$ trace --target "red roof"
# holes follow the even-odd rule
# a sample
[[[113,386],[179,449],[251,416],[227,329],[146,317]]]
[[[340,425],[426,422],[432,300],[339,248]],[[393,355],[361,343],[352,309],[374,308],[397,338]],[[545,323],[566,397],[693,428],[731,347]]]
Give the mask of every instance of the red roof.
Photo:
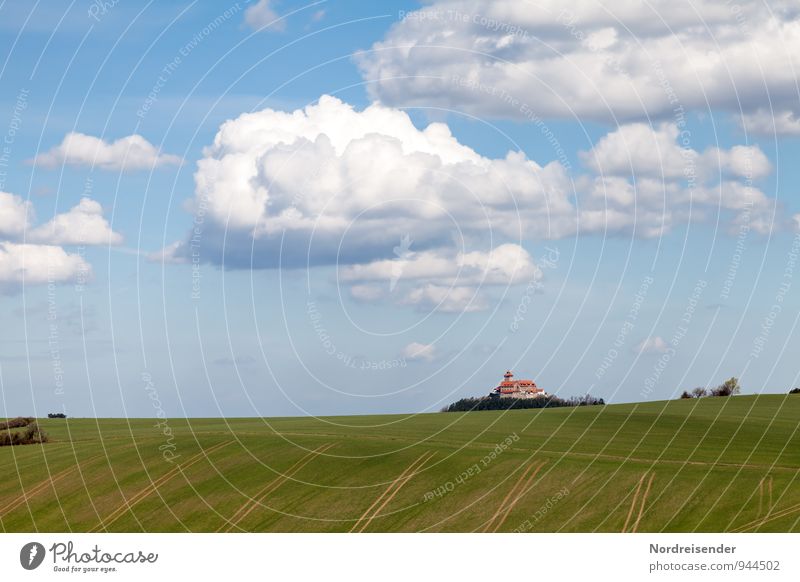
[[[505,380],[500,383],[495,389],[496,392],[506,394],[520,391],[537,392],[543,392],[543,390],[537,387],[534,381],[526,379],[514,380],[512,371],[507,371],[504,375]]]

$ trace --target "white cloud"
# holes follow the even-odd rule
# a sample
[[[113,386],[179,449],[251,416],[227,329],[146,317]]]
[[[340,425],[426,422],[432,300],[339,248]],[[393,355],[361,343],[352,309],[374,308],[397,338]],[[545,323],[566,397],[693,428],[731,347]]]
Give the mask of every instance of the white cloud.
[[[677,142],[679,131],[675,124],[665,123],[654,129],[646,123],[634,123],[621,126],[598,140],[590,151],[581,154],[584,163],[596,173],[614,175],[658,176],[666,178],[679,178],[683,176],[689,164],[696,163],[698,153],[689,148],[681,148]]]
[[[236,236],[241,236],[240,250],[249,254],[254,246],[259,257],[269,256],[267,266],[276,266],[282,242],[284,253],[297,252],[284,265],[305,261],[308,254],[312,264],[358,263],[389,256],[405,235],[413,239],[415,249],[423,250],[450,245],[451,237],[484,238],[491,232],[508,240],[524,236],[549,238],[565,236],[575,231],[574,207],[570,201],[571,185],[566,171],[557,161],[541,166],[516,151],[497,159],[483,157],[454,138],[445,124],[435,123],[418,130],[405,112],[376,105],[359,112],[334,97],[323,96],[317,104],[290,113],[265,109],[224,123],[197,166],[194,210],[203,212],[206,229],[203,241],[211,245],[208,229],[226,230],[229,253],[235,252]],[[228,255],[225,263],[235,263],[236,256]],[[185,246],[175,249],[174,254],[189,251]],[[250,255],[239,261],[249,266]]]
[[[425,344],[416,342],[412,342],[403,348],[401,353],[401,357],[411,360],[424,360],[429,362],[434,360],[437,356],[435,345],[431,344]]]
[[[553,116],[619,120],[670,115],[678,104],[687,110],[712,108],[751,112],[769,100],[777,108],[798,112],[797,57],[800,52],[800,13],[792,1],[726,3],[716,0],[695,0],[689,9],[677,9],[671,0],[609,4],[600,0],[587,0],[565,4],[559,0],[524,3],[513,0],[433,0],[395,24],[373,48],[358,55],[357,60],[372,96],[392,106],[442,106],[482,114],[528,119],[531,110],[540,117]]]
[[[95,201],[85,198],[66,213],[56,215],[49,221],[37,227],[33,226],[35,214],[31,203],[14,194],[0,192],[0,273],[0,292],[19,291],[23,282],[27,285],[61,283],[72,280],[79,276],[84,282],[91,273],[91,267],[80,255],[68,253],[59,245],[92,245],[121,244],[122,236],[112,231],[103,216],[101,206]]]
[[[600,175],[627,175],[653,177],[665,179],[681,179],[692,175],[705,181],[725,173],[741,178],[759,179],[765,177],[773,170],[767,156],[756,146],[735,146],[730,149],[709,148],[702,153],[681,144],[680,131],[675,123],[661,123],[656,128],[644,123],[631,123],[617,128],[600,139],[590,151],[580,153],[585,165]]]
[[[247,8],[244,15],[246,24],[254,30],[258,30],[264,27],[267,27],[273,30],[283,30],[285,27],[285,20],[281,19],[279,21],[280,16],[272,8],[273,0],[259,0],[256,4]]]
[[[121,138],[111,143],[96,137],[76,132],[66,134],[61,144],[33,159],[34,164],[52,168],[63,164],[92,166],[108,170],[126,170],[149,169],[166,165],[180,165],[183,159],[175,155],[161,154],[157,148],[141,136],[136,134]]]
[[[0,191],[0,236],[20,237],[30,225],[33,219],[34,212],[31,203],[22,199],[20,196]]]
[[[63,245],[117,245],[122,243],[123,239],[121,235],[113,231],[104,217],[101,205],[96,201],[83,197],[78,204],[67,212],[55,216],[49,221],[32,230],[29,234],[28,240],[41,243]]]
[[[483,308],[491,302],[479,285],[516,284],[507,266],[521,257],[519,276],[529,280],[534,265],[519,244],[587,234],[633,233],[637,237],[656,237],[693,222],[734,223],[747,217],[758,231],[769,230],[775,199],[767,197],[754,183],[772,170],[768,160],[756,146],[745,146],[699,151],[683,146],[676,124],[625,124],[597,140],[593,149],[580,155],[587,169],[570,171],[558,161],[534,161],[515,151],[498,158],[485,157],[458,141],[443,122],[417,128],[405,112],[374,103],[361,112],[335,98],[323,95],[317,104],[289,112],[267,109],[242,115],[223,124],[197,165],[195,196],[189,208],[202,220],[202,235],[174,243],[151,258],[182,263],[194,253],[202,260],[234,268],[267,268],[336,265],[353,298],[361,301],[398,300],[422,308],[433,306],[450,310]]]
[[[659,336],[651,336],[653,337],[646,338],[635,347],[635,351],[644,354],[663,354],[670,350],[666,341]]]
[[[737,145],[728,150],[723,150],[716,148],[708,149],[705,155],[712,157],[709,166],[713,167],[713,162],[718,162],[722,171],[726,171],[737,177],[755,180],[763,178],[770,174],[772,170],[772,166],[765,154],[756,146],[747,146]]]
[[[772,112],[764,108],[756,110],[754,113],[743,114],[741,118],[741,124],[744,129],[757,135],[800,136],[800,117],[794,112],[790,110],[785,110]]]
[[[61,283],[90,276],[91,268],[80,255],[68,253],[58,246],[26,244],[17,244],[9,242],[0,242],[0,286],[4,289],[15,288],[24,283],[30,285],[50,283]]]
[[[580,157],[595,176],[583,176],[578,179],[578,188],[585,194],[580,200],[580,231],[631,232],[645,238],[661,236],[680,224],[708,220],[721,210],[730,213],[732,223],[741,223],[746,212],[751,228],[760,232],[769,231],[775,200],[766,196],[753,182],[768,176],[773,168],[759,147],[738,145],[728,149],[712,147],[700,152],[681,144],[680,131],[675,124],[663,123],[653,128],[641,122],[621,126],[598,140],[590,151],[580,153]]]

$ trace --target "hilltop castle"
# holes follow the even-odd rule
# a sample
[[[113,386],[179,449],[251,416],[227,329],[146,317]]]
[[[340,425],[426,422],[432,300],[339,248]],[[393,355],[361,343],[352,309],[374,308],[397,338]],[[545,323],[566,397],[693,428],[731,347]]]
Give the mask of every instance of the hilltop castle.
[[[548,396],[546,392],[540,388],[531,380],[521,379],[515,381],[513,373],[509,370],[504,375],[504,379],[490,394],[491,397],[504,398],[536,398]]]

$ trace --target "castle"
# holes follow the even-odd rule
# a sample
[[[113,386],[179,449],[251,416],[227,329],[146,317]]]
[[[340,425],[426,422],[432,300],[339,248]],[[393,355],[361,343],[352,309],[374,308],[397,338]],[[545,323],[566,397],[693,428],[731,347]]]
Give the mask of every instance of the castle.
[[[531,380],[522,379],[515,381],[513,373],[509,370],[504,375],[504,379],[490,394],[491,397],[505,398],[533,398],[544,397],[548,395],[544,390],[540,388]]]

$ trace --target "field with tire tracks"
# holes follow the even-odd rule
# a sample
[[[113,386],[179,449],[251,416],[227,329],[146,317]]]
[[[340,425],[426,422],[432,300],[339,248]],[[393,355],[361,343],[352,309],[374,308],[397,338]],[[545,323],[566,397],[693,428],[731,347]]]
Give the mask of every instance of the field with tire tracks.
[[[542,410],[312,418],[169,419],[170,441],[153,419],[43,419],[38,422],[51,435],[48,444],[0,447],[0,526],[3,531],[78,532],[243,532],[414,532],[419,531],[476,532],[546,531],[579,532],[737,531],[800,532],[800,396],[763,395]]]

